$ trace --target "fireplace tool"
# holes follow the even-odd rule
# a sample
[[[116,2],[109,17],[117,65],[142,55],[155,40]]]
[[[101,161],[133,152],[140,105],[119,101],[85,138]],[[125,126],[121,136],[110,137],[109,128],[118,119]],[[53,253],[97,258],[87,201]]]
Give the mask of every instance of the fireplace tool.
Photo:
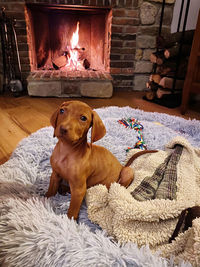
[[[4,78],[3,91],[8,90],[9,90],[16,96],[18,96],[23,89],[21,79],[22,81],[21,74],[21,66],[18,47],[17,39],[15,30],[14,26],[16,22],[16,21],[5,16],[5,9],[3,6],[2,11],[2,15],[0,19],[0,24],[1,42],[3,61],[3,70]]]

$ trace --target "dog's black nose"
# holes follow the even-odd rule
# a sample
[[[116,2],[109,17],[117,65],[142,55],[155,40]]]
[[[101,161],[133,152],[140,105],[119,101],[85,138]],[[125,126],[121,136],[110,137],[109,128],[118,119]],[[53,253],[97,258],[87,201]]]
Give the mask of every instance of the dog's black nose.
[[[61,135],[65,135],[67,133],[67,129],[62,126],[60,126],[60,133]]]

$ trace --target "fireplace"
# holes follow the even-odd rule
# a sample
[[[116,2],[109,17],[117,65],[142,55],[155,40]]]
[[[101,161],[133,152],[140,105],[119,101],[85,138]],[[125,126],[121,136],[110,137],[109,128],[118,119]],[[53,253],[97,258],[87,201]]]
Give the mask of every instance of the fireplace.
[[[0,6],[5,8],[6,15],[11,18],[16,18],[16,30],[19,47],[19,54],[21,62],[22,76],[24,87],[28,86],[28,92],[30,95],[47,96],[74,96],[111,97],[113,91],[130,91],[139,90],[143,91],[146,87],[146,83],[152,70],[152,64],[149,60],[150,54],[156,50],[156,39],[159,29],[159,23],[162,5],[161,0],[22,0],[10,1],[2,0]],[[174,0],[166,0],[166,5],[164,14],[163,27],[166,39],[170,38],[170,33],[171,17],[173,13]],[[71,50],[78,51],[78,57],[83,68],[78,68],[77,65],[69,67],[69,55]],[[71,39],[77,28],[78,24],[79,38],[78,45],[71,45]],[[2,72],[2,64],[0,64],[0,76]]]
[[[26,9],[26,21],[29,30],[28,33],[29,55],[31,64],[31,73],[28,78],[28,91],[30,95],[34,95],[49,96],[53,95],[58,96],[78,96],[82,95],[91,96],[96,96],[97,90],[99,93],[99,97],[106,92],[107,97],[112,96],[112,79],[110,75],[110,61],[111,23],[112,11],[108,8],[95,8],[53,5],[45,4],[27,4]]]
[[[45,69],[52,69],[52,63],[60,58],[62,62],[62,56],[66,56],[66,64],[70,53],[77,52],[80,59],[79,61],[87,61],[85,68],[105,71],[109,71],[110,41],[110,29],[111,27],[109,18],[112,12],[108,9],[63,7],[56,6],[28,4],[27,7],[27,13],[28,15],[27,20],[30,26],[29,37],[28,35],[29,40],[32,62],[32,70]],[[83,70],[80,62],[80,66],[76,66],[69,68],[64,68],[71,70]],[[75,40],[74,48],[72,48],[73,36]]]

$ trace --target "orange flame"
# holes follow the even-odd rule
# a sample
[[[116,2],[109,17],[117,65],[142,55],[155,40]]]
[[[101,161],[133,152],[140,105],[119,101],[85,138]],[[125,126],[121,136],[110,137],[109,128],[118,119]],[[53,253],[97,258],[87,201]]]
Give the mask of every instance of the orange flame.
[[[71,45],[69,49],[69,55],[67,56],[68,58],[68,62],[66,66],[76,70],[79,68],[77,67],[82,67],[81,63],[79,61],[79,54],[76,48],[80,48],[78,43],[79,41],[79,22],[77,22],[77,25],[76,30],[73,34],[70,43]]]
[[[77,47],[79,48],[78,41],[79,43],[79,24],[81,23],[77,22],[77,26],[76,30],[73,34],[71,40],[71,48],[73,49]]]

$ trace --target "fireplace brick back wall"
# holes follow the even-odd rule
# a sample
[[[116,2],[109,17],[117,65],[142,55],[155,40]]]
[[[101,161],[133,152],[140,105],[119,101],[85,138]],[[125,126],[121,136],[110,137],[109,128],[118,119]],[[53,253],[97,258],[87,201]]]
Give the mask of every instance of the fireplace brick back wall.
[[[153,0],[149,1],[137,0],[68,0],[18,0],[14,1],[8,0],[0,0],[0,6],[6,8],[6,15],[17,20],[16,26],[16,30],[19,48],[20,57],[22,68],[22,76],[24,83],[26,83],[26,79],[30,73],[29,47],[27,43],[27,27],[25,19],[25,7],[26,3],[69,5],[79,5],[97,7],[108,7],[112,9],[112,16],[110,63],[110,70],[113,80],[113,86],[115,91],[127,91],[144,90],[146,82],[152,70],[152,65],[149,59],[150,54],[156,49],[156,37],[158,33],[160,16],[162,5],[161,0]],[[163,30],[162,34],[166,36],[170,34],[170,28],[175,0],[166,0],[167,6],[166,4],[163,23]]]

